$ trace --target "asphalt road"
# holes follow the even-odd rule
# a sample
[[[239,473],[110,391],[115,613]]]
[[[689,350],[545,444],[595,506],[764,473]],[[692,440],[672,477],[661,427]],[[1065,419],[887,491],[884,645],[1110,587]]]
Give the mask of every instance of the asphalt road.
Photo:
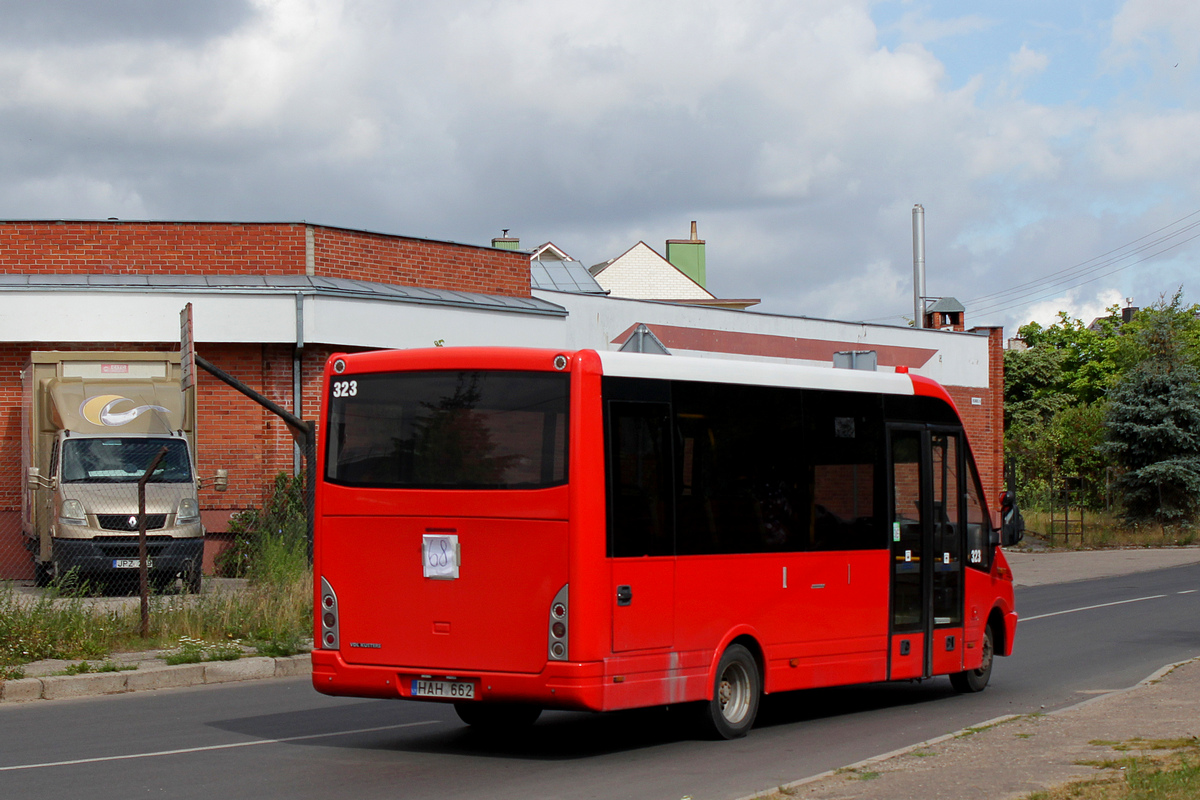
[[[654,710],[602,715],[548,712],[528,734],[493,742],[462,726],[449,706],[327,698],[315,693],[304,678],[0,707],[0,796],[37,800],[77,795],[99,800],[139,797],[258,799],[492,798],[519,800],[534,798],[735,798],[1007,714],[1059,709],[1103,691],[1127,687],[1165,664],[1200,655],[1200,564],[1092,581],[1018,589],[1018,608],[1022,615],[1015,656],[997,661],[990,687],[980,695],[956,696],[946,680],[807,691],[766,698],[756,727],[746,739],[723,743],[691,739],[678,713]]]

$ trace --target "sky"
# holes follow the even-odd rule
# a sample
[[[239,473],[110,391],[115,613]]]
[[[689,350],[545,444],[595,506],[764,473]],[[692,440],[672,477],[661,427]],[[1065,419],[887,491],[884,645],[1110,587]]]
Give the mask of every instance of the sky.
[[[762,298],[761,312],[903,325],[912,315],[912,207],[924,206],[928,296],[955,296],[967,307],[967,326],[1050,323],[1060,309],[1087,321],[1115,303],[1146,306],[1181,287],[1188,302],[1200,297],[1200,121],[1200,4],[1192,0],[983,0],[738,0],[458,0],[452,3],[393,0],[39,0],[0,0],[0,219],[299,220],[483,245],[506,229],[530,249],[549,240],[588,265],[616,257],[641,240],[663,253],[666,238],[687,238],[692,219],[706,243],[708,288],[720,297]]]

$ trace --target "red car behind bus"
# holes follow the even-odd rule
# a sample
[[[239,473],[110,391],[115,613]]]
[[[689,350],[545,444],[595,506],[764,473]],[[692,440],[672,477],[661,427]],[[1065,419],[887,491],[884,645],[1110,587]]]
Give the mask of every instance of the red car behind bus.
[[[994,529],[961,420],[944,388],[920,376],[717,359],[606,352],[489,348],[435,348],[332,356],[326,364],[324,414],[320,437],[314,551],[316,609],[312,683],[325,694],[447,702],[470,724],[495,727],[531,723],[544,708],[599,710],[696,703],[711,731],[725,739],[744,735],[752,725],[762,693],[948,674],[957,691],[981,691],[989,680],[994,655],[1010,655],[1016,628],[1012,576],[999,545],[1016,543],[1019,531]]]

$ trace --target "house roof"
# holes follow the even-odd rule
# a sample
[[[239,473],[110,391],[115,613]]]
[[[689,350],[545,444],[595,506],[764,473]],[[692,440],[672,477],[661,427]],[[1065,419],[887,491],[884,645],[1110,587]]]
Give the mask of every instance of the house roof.
[[[603,295],[608,293],[595,279],[582,263],[574,260],[552,260],[544,261],[534,258],[530,263],[532,287],[536,289],[553,290],[578,293]]]
[[[944,297],[938,299],[925,309],[926,313],[931,313],[935,312],[944,313],[965,313],[965,308],[955,297]]]

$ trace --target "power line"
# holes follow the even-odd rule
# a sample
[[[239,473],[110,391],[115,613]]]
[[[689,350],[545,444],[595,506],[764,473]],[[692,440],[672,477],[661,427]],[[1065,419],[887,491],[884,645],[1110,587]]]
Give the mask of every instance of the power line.
[[[1063,291],[1079,287],[1145,262],[1157,256],[1181,246],[1195,239],[1200,237],[1200,231],[1187,238],[1177,242],[1137,260],[1103,273],[1095,275],[1063,288],[1057,288],[1053,291],[1035,298],[1024,298],[1015,302],[1006,304],[1004,301],[981,308],[972,308],[971,313],[976,314],[998,311],[1004,311],[1054,297]]]
[[[1195,221],[1177,230],[1135,247],[1134,245],[1200,214],[1200,209],[1156,230],[1100,255],[1042,277],[1006,289],[972,298],[964,302],[965,305],[994,300],[1010,295],[1022,294],[1027,295],[1049,287],[1063,285],[1091,272],[1102,269],[1189,232],[1200,226],[1200,220]],[[1056,280],[1056,276],[1063,276]]]

